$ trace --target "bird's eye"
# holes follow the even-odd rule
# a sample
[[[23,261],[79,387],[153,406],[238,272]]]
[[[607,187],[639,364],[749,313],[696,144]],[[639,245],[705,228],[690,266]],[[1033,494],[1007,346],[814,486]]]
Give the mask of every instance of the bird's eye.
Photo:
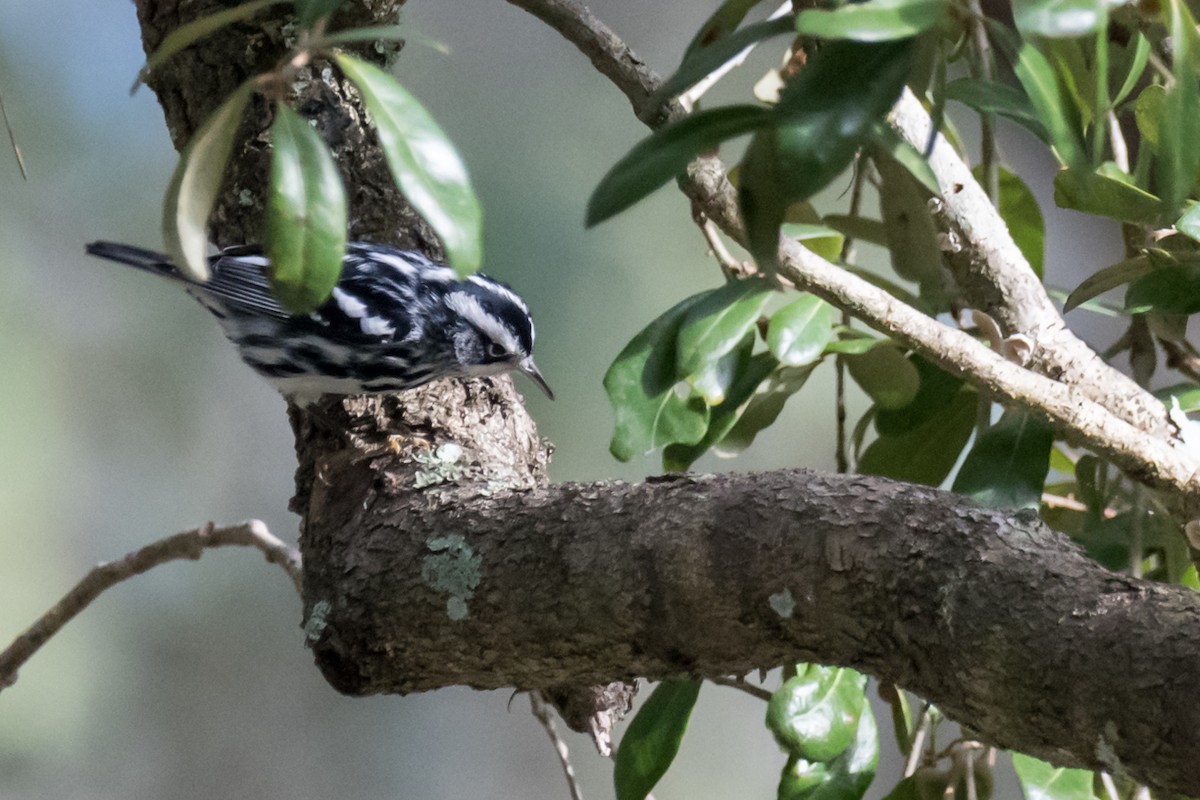
[[[495,342],[490,342],[486,347],[486,352],[489,358],[500,359],[507,358],[508,354],[507,350],[501,345]]]

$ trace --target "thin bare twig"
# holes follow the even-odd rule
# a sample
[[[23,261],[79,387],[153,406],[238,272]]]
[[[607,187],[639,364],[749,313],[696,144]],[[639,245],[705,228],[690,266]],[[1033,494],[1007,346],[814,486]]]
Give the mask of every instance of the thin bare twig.
[[[0,653],[0,691],[16,682],[18,669],[67,623],[81,612],[106,590],[119,583],[169,561],[185,559],[198,560],[206,549],[227,546],[246,546],[258,548],[265,556],[268,562],[280,565],[292,580],[298,592],[303,587],[300,554],[270,533],[266,525],[257,519],[233,526],[216,527],[211,523],[196,529],[168,536],[130,553],[118,560],[97,565],[55,604]]]
[[[14,132],[10,124],[6,109],[3,100],[2,95],[0,95],[0,118],[3,122],[6,131],[14,154],[23,179],[28,180],[27,172],[23,156],[16,140]]]
[[[772,692],[761,687],[750,684],[739,678],[727,678],[721,677],[708,679],[714,684],[740,690],[760,700],[769,701],[773,697]]]
[[[566,779],[572,800],[583,800],[581,788],[574,770],[569,758],[569,749],[565,742],[559,735],[551,714],[550,707],[539,691],[530,692],[531,712],[546,732],[554,747]]]
[[[924,741],[929,732],[932,721],[931,711],[932,705],[925,703],[920,716],[918,724],[908,756],[904,772],[904,777],[911,777],[916,771],[920,763]]]

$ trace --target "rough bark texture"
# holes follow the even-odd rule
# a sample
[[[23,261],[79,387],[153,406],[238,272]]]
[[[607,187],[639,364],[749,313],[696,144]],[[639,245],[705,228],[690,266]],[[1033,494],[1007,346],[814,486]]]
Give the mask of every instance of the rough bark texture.
[[[868,479],[822,477],[799,471],[619,484],[545,486],[546,451],[508,379],[437,383],[397,398],[347,399],[309,414],[292,408],[299,464],[294,509],[302,515],[301,542],[305,564],[305,631],[322,672],[345,693],[408,692],[450,685],[539,688],[598,683],[640,675],[726,675],[803,659],[853,665],[932,699],[991,741],[1064,763],[1122,770],[1161,789],[1200,795],[1200,607],[1192,593],[1108,574],[1032,519],[985,511],[933,490]],[[318,64],[297,91],[297,107],[321,123],[351,190],[353,236],[414,245],[436,254],[434,238],[398,197],[353,96],[337,75]],[[183,53],[152,77],[175,142],[181,145],[226,94],[247,77],[276,63],[289,35],[282,18],[264,17]],[[256,101],[212,230],[218,242],[257,240],[261,227],[269,108]],[[141,0],[138,10],[149,48],[169,29],[220,5],[209,0]],[[361,3],[350,12],[389,22],[398,2]]]

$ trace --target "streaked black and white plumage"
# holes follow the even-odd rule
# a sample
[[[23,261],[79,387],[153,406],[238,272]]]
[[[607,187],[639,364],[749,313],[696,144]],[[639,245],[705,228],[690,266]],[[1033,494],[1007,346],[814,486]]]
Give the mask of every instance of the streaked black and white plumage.
[[[419,252],[370,243],[350,243],[344,260],[342,274],[329,299],[310,314],[294,315],[282,308],[270,290],[268,260],[259,246],[233,246],[210,258],[211,278],[200,283],[182,274],[165,254],[120,244],[96,241],[86,247],[89,254],[130,265],[179,282],[217,318],[225,334],[237,347],[242,359],[292,401],[308,405],[324,394],[344,395],[391,392],[409,389],[439,378],[481,376],[516,370],[528,375],[552,400],[553,394],[533,361],[534,326],[525,302],[506,285],[480,274],[461,281],[450,267],[435,263]]]

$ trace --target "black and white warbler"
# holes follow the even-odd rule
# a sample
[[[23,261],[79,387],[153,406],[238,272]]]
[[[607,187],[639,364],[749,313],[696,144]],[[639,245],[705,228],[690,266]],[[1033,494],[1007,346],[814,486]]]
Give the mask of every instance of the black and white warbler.
[[[434,262],[418,252],[369,243],[351,243],[344,258],[342,274],[329,299],[311,313],[294,315],[283,309],[271,292],[268,275],[269,261],[258,246],[232,246],[210,258],[211,276],[207,282],[196,282],[178,271],[167,255],[117,243],[95,242],[86,246],[89,254],[130,265],[179,282],[217,318],[226,336],[236,345],[243,360],[288,398],[303,406],[326,394],[343,395],[391,392],[412,388],[439,378],[481,376],[517,370],[529,376],[552,400],[554,395],[533,361],[534,327],[526,303],[506,285],[479,274],[460,281],[452,269]]]

